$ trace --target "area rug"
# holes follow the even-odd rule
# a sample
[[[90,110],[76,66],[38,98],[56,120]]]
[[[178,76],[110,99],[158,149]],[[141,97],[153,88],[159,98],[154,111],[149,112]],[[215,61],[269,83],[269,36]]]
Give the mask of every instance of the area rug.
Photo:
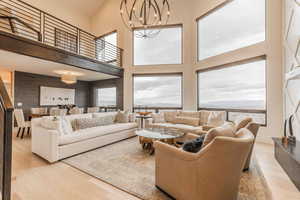
[[[155,188],[155,157],[148,154],[142,150],[137,137],[135,137],[107,146],[85,153],[63,160],[63,162],[76,168],[97,178],[137,197],[146,200],[169,200],[170,198]],[[264,183],[264,179],[260,172],[256,162],[252,162],[251,170],[248,172],[243,174],[240,186],[239,196],[239,200],[267,200],[267,190]]]

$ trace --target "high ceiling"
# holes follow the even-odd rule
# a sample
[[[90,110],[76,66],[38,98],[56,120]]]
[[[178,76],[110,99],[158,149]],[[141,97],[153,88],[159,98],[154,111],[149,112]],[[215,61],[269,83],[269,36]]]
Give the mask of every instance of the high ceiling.
[[[76,0],[68,1],[54,0],[56,1],[60,4],[63,4],[63,6],[67,6],[76,11],[88,16],[93,16],[98,10],[102,4],[105,0]]]

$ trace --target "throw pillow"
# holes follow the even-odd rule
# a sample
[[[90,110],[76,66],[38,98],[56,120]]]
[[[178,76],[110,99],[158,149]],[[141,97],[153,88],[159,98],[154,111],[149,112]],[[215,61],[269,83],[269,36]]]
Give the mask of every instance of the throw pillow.
[[[156,123],[165,123],[166,122],[164,116],[164,114],[162,113],[153,113],[152,112],[151,117],[153,121],[151,122]]]
[[[209,126],[215,127],[223,125],[225,120],[224,121],[224,116],[222,112],[218,112],[212,111],[209,115],[207,123],[208,127]]]
[[[61,124],[62,130],[65,135],[69,135],[69,134],[73,133],[73,129],[70,121],[63,116],[61,119]]]
[[[73,131],[72,126],[71,128],[70,122],[63,117],[58,117],[57,120],[54,120],[50,118],[42,118],[40,125],[44,128],[50,130],[57,130],[61,136],[66,135],[68,135],[72,133]]]
[[[83,129],[91,128],[96,127],[102,126],[109,125],[114,123],[114,116],[112,115],[108,115],[106,116],[95,118],[89,118],[75,119],[74,122],[75,127],[75,131]]]
[[[200,124],[199,125],[201,126],[208,125],[207,122],[208,122],[208,118],[211,112],[206,110],[201,110],[200,113]]]
[[[170,123],[174,123],[176,118],[178,114],[178,112],[176,111],[167,111],[162,114],[164,114],[164,118],[166,122]]]
[[[199,118],[185,117],[176,117],[175,119],[175,123],[178,124],[183,124],[193,126],[199,126]]]
[[[119,111],[118,112],[116,116],[115,121],[117,123],[128,123],[129,121],[129,112],[127,111],[123,112]]]
[[[185,151],[193,153],[196,153],[200,151],[203,144],[203,142],[205,137],[204,135],[199,137],[194,140],[188,141],[183,144],[182,149]]]
[[[41,127],[42,127],[46,129],[53,130],[58,130],[60,126],[60,119],[55,120],[48,118],[42,118],[42,120],[40,122]]]
[[[214,138],[219,136],[230,137],[235,137],[234,132],[235,134],[235,127],[233,123],[225,123],[224,125],[216,128],[211,129],[205,136],[204,142],[203,143],[203,147],[204,147],[214,140]]]
[[[243,128],[245,128],[251,121],[252,123],[252,118],[248,117],[246,118],[242,118],[238,119],[234,122],[236,130],[237,131],[238,131]]]
[[[200,112],[192,111],[179,111],[179,112],[178,116],[181,117],[185,117],[196,118],[200,118]]]

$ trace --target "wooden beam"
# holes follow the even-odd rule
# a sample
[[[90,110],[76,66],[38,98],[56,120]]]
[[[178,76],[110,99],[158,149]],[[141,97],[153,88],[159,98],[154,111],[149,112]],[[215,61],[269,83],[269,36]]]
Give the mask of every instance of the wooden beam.
[[[15,35],[1,31],[0,32],[0,49],[20,54],[41,59],[63,64],[69,65],[83,69],[111,75],[119,77],[123,77],[124,70],[120,67],[115,66],[86,57],[69,52],[35,41]]]

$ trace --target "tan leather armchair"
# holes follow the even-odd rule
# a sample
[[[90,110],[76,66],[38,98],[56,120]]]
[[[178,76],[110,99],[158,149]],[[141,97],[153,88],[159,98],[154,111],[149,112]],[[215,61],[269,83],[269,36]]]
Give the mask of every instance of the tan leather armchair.
[[[260,125],[252,122],[250,123],[245,127],[253,134],[254,138],[254,140],[251,146],[251,149],[248,156],[244,167],[244,171],[245,171],[249,170],[250,166],[251,159],[254,146],[255,142],[258,132]]]
[[[248,129],[244,128],[239,133],[236,138],[222,137],[217,137],[209,144],[199,152],[195,154],[186,152],[173,146],[160,142],[155,142],[156,154],[156,186],[165,192],[178,200],[237,200],[239,184],[242,172],[254,140],[254,136]]]

